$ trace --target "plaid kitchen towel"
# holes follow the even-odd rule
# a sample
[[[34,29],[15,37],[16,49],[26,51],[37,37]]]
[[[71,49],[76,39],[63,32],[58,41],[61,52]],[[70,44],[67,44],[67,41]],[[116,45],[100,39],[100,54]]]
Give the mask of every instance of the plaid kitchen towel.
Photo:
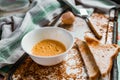
[[[0,44],[0,68],[6,65],[15,63],[23,54],[24,52],[21,48],[20,44],[21,40],[26,33],[30,31],[39,27],[41,27],[47,23],[49,23],[55,16],[60,14],[65,8],[61,8],[65,6],[64,5],[63,3],[60,3],[56,0],[33,0],[32,4],[30,5],[30,9],[27,11],[25,15],[17,15],[4,17],[0,17],[0,39],[1,37]]]

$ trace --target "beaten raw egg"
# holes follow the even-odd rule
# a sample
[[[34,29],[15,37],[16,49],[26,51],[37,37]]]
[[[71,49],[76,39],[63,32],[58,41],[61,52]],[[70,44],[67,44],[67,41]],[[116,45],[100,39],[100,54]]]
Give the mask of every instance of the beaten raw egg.
[[[50,56],[57,55],[66,51],[66,49],[64,45],[60,42],[55,40],[48,39],[44,39],[46,40],[43,40],[34,45],[32,49],[32,53],[35,55],[40,56]]]

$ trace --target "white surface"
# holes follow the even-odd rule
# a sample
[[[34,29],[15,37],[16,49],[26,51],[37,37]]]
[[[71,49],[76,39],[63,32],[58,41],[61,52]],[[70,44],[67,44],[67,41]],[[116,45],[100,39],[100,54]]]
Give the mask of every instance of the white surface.
[[[22,40],[22,44],[21,42],[22,47],[25,51],[25,52],[29,54],[30,56],[36,63],[47,66],[54,65],[61,62],[63,60],[67,53],[72,47],[74,43],[74,39],[72,35],[66,30],[61,28],[55,27],[48,27],[44,28],[36,29],[32,31],[25,35],[23,39]],[[62,53],[58,55],[52,56],[37,56],[33,55],[31,51],[33,46],[37,43],[42,40],[43,40],[45,39],[51,39],[59,41],[64,44],[66,48],[66,52]]]

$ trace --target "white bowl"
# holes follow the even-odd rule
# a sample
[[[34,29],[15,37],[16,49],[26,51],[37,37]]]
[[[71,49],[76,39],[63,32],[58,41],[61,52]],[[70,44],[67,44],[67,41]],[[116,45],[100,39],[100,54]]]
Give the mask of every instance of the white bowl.
[[[34,61],[39,64],[41,65],[48,66],[54,65],[60,63],[62,60],[63,62],[63,60],[68,52],[72,47],[74,43],[74,39],[71,33],[68,33],[70,32],[66,30],[61,28],[55,27],[46,27],[42,28],[33,30],[25,35],[22,40],[21,44],[24,51],[29,55],[30,55],[30,56],[33,60]],[[39,56],[33,55],[31,51],[34,45],[40,41],[45,39],[49,39],[56,40],[64,44],[66,48],[66,51],[63,53],[57,55],[51,56]]]

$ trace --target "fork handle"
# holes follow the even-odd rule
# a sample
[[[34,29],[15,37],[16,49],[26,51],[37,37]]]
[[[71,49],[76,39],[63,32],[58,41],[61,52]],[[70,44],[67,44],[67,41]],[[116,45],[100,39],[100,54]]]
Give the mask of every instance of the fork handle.
[[[102,37],[102,33],[100,31],[100,27],[98,26],[94,26],[88,17],[85,19],[85,20],[88,26],[91,30],[97,39],[101,39]]]

